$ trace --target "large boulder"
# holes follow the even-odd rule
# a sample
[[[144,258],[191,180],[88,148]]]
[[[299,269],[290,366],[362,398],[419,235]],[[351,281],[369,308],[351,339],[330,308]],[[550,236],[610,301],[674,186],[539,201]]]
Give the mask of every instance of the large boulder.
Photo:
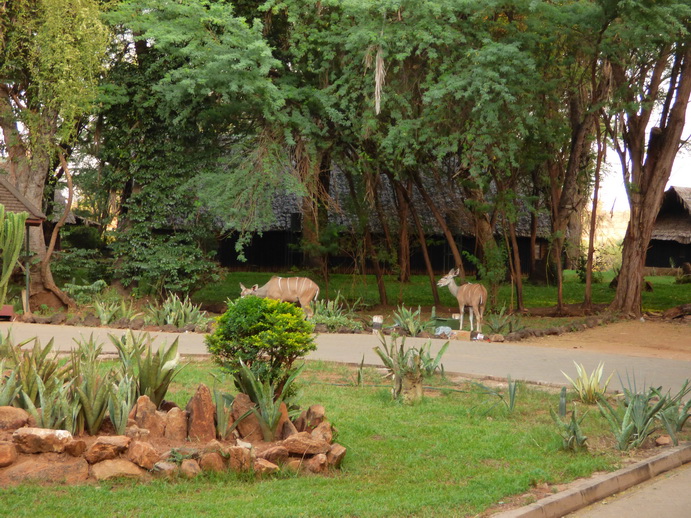
[[[62,453],[66,447],[73,439],[71,433],[65,430],[57,430],[27,427],[16,429],[11,438],[21,453],[28,453],[28,454],[49,452]]]
[[[215,439],[216,435],[215,422],[215,408],[210,391],[206,385],[200,383],[195,394],[190,400],[186,408],[188,414],[187,429],[188,439],[205,442]]]
[[[180,465],[179,472],[184,476],[188,478],[193,478],[201,473],[201,468],[196,460],[190,459],[184,459]]]
[[[25,426],[29,423],[30,415],[28,412],[22,409],[9,406],[0,406],[0,430],[14,430]]]

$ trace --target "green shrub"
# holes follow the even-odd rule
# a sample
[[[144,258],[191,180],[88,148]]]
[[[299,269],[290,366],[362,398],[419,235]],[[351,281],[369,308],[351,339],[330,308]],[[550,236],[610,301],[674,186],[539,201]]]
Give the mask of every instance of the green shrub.
[[[228,302],[228,310],[219,318],[215,332],[207,336],[206,341],[208,348],[215,360],[234,376],[240,369],[241,361],[263,382],[275,383],[277,396],[281,394],[284,385],[290,376],[290,370],[295,360],[305,355],[316,348],[312,335],[313,324],[305,320],[301,309],[289,303],[255,297],[247,297]]]
[[[314,314],[312,318],[312,323],[316,325],[320,324],[325,326],[330,331],[337,331],[344,327],[353,330],[363,330],[363,325],[361,321],[356,320],[355,308],[359,305],[359,299],[354,302],[352,306],[347,304],[339,291],[334,299],[330,300],[319,300],[314,303]]]

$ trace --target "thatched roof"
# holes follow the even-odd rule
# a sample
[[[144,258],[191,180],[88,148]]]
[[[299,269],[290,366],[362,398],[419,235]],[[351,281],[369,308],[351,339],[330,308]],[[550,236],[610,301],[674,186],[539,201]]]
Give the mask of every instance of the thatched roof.
[[[664,194],[662,204],[655,223],[652,235],[652,239],[665,241],[674,241],[684,244],[691,244],[691,187],[670,187]]]
[[[19,192],[15,186],[6,179],[6,175],[0,173],[0,204],[4,205],[5,209],[10,212],[27,212],[29,215],[26,225],[39,226],[47,217],[38,209],[24,196]]]

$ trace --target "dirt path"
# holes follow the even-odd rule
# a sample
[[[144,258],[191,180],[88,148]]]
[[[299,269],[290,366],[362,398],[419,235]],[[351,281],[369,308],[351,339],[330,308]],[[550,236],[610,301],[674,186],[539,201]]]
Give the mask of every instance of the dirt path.
[[[634,356],[673,359],[691,361],[691,325],[666,321],[652,320],[641,321],[634,320],[619,322],[578,332],[567,333],[559,336],[537,337],[520,341],[521,346],[536,346],[553,348],[578,349],[616,354],[624,354]]]

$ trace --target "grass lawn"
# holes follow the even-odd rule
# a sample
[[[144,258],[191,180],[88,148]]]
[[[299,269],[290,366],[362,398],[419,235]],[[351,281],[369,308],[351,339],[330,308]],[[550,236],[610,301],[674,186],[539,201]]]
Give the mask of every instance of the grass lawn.
[[[611,448],[612,442],[604,420],[592,409],[582,425],[592,444],[590,453],[572,454],[559,451],[560,440],[548,411],[558,406],[558,395],[521,385],[515,410],[511,415],[497,397],[485,395],[468,383],[453,384],[437,377],[427,381],[440,389],[429,391],[421,405],[405,406],[391,401],[389,387],[375,370],[365,371],[366,387],[354,387],[355,371],[348,367],[311,361],[301,376],[300,404],[303,408],[316,403],[326,406],[327,417],[338,430],[336,441],[349,449],[341,471],[330,477],[284,475],[263,481],[231,475],[205,475],[193,480],[155,481],[148,483],[123,482],[73,487],[24,486],[0,489],[0,515],[17,517],[70,516],[264,516],[468,516],[480,513],[512,495],[520,494],[539,484],[557,484],[590,475],[593,471],[617,469],[622,457]],[[184,406],[200,381],[212,385],[211,373],[218,370],[211,362],[194,362],[187,366],[173,384],[168,397]]]

